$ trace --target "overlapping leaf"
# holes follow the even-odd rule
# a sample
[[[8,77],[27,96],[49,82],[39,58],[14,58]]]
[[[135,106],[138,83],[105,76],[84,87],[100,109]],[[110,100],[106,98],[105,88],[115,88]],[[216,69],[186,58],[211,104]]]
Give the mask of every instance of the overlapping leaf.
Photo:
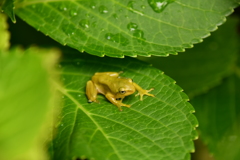
[[[77,52],[69,59],[69,52],[59,67],[62,69],[62,80],[65,87],[63,88],[57,85],[59,90],[63,95],[64,108],[63,108],[61,121],[58,128],[58,133],[53,146],[54,154],[52,159],[61,160],[79,158],[92,158],[100,160],[124,160],[128,159],[135,160],[150,160],[154,159],[163,160],[189,160],[190,156],[189,152],[194,150],[192,139],[196,138],[195,128],[198,123],[192,113],[194,110],[191,105],[187,102],[188,98],[174,82],[174,81],[165,75],[160,71],[132,58],[119,59],[107,58],[101,58],[85,55],[77,56]],[[124,71],[122,76],[131,78],[144,89],[155,88],[152,92],[156,97],[149,97],[145,96],[143,102],[133,95],[126,97],[123,102],[131,105],[131,108],[123,108],[122,113],[103,96],[99,95],[98,99],[101,103],[88,103],[85,93],[85,87],[87,82],[95,72],[105,72],[110,71],[117,72]]]
[[[152,55],[165,56],[169,54],[174,54],[192,46],[195,43],[201,42],[203,38],[209,35],[209,32],[215,30],[217,26],[224,22],[225,16],[231,13],[233,9],[239,2],[239,0],[213,0],[209,1],[199,0],[150,0],[140,1],[118,0],[111,1],[107,0],[91,0],[87,1],[83,0],[53,0],[18,0],[15,2],[17,15],[34,27],[62,44],[70,46],[81,51],[86,51],[91,54],[102,56],[123,57],[124,55],[131,56],[141,55],[146,56]]]
[[[45,143],[47,139],[48,128],[51,121],[46,122],[46,120],[52,120],[47,118],[47,117],[52,111],[54,97],[51,91],[53,89],[50,83],[50,79],[49,72],[51,72],[56,61],[56,56],[55,52],[47,50],[40,50],[31,48],[25,52],[18,50],[14,50],[7,52],[0,51],[0,125],[0,160],[14,160],[18,159],[31,160],[43,160],[47,159],[46,153],[46,147],[44,148]],[[49,55],[38,55],[43,52]]]
[[[9,45],[9,41],[10,37],[9,32],[7,30],[7,21],[6,23],[7,19],[6,16],[2,14],[0,14],[0,36],[1,34],[0,39],[0,51],[3,50],[4,50],[8,49]]]

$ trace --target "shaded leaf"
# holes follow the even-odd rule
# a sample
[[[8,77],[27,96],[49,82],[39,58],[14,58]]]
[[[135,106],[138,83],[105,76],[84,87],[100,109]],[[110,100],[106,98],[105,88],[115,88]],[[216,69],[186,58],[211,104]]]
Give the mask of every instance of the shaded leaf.
[[[151,55],[166,56],[169,54],[175,54],[182,51],[186,48],[192,47],[192,44],[198,43],[219,25],[224,22],[225,16],[231,13],[234,7],[238,5],[239,0],[214,0],[208,1],[198,0],[194,1],[190,0],[176,0],[140,1],[118,0],[113,1],[105,0],[93,0],[85,1],[81,0],[61,1],[56,0],[52,1],[38,0],[16,0],[16,12],[18,16],[37,29],[48,35],[60,43],[74,48],[80,51],[85,51],[91,54],[101,56],[107,55],[113,57],[134,56],[138,55],[147,56]]]
[[[206,94],[199,96],[195,97],[191,102],[196,110],[196,115],[199,121],[199,126],[200,136],[203,141],[207,144],[209,149],[214,155],[217,160],[224,160],[228,159],[235,160],[240,160],[240,139],[239,134],[240,136],[240,130],[239,126],[240,112],[239,105],[240,107],[240,77],[233,75],[224,80],[224,82],[219,86],[212,89]]]
[[[146,61],[152,64],[156,67],[162,70],[177,81],[177,85],[178,83],[191,98],[195,95],[198,95],[219,84],[222,78],[232,73],[235,65],[239,48],[239,44],[237,31],[237,27],[238,19],[229,17],[227,23],[222,26],[201,44],[197,44],[194,48],[186,51],[186,53],[175,56],[171,56],[167,58],[155,57],[146,58],[141,56],[139,59]]]
[[[64,107],[62,111],[61,122],[59,123],[57,136],[54,142],[54,159],[59,160],[63,159],[82,158],[105,160],[123,160],[127,159],[136,160],[148,160],[152,159],[165,160],[190,160],[190,154],[188,153],[194,150],[192,139],[197,137],[195,129],[197,122],[192,113],[194,110],[191,105],[187,102],[188,98],[174,82],[174,81],[165,75],[160,71],[142,62],[132,58],[117,59],[111,58],[101,58],[83,54],[81,56],[76,53],[72,54],[71,59],[69,56],[70,52],[67,52],[68,56],[64,58],[60,66],[62,70],[62,80],[65,87],[63,88],[55,84],[63,95],[63,99]],[[150,92],[157,97],[152,97],[144,96],[143,101],[139,101],[139,97],[129,96],[124,99],[123,103],[131,105],[131,108],[124,107],[122,113],[102,95],[98,95],[98,99],[101,104],[93,103],[89,104],[85,92],[86,83],[95,72],[104,72],[110,71],[116,72],[123,71],[125,72],[120,76],[132,78],[135,82],[145,89],[155,88],[155,90]]]
[[[53,104],[55,99],[52,90],[49,73],[53,71],[53,65],[56,61],[56,56],[55,51],[49,50],[41,50],[32,48],[24,52],[17,49],[8,52],[0,52],[0,105],[1,103],[0,112],[0,160],[14,160],[18,159],[31,160],[42,160],[47,159],[44,146],[48,137],[46,137],[51,123],[49,115],[52,111]],[[40,55],[40,53],[47,53],[47,55]]]

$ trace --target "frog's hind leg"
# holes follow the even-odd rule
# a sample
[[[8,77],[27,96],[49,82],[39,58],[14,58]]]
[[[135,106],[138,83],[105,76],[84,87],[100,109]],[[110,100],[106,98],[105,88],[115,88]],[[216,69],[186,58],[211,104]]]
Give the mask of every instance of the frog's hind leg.
[[[100,103],[96,100],[97,96],[97,90],[95,86],[91,80],[90,79],[87,83],[86,88],[86,94],[88,98],[88,102],[91,103],[91,102],[95,102]]]

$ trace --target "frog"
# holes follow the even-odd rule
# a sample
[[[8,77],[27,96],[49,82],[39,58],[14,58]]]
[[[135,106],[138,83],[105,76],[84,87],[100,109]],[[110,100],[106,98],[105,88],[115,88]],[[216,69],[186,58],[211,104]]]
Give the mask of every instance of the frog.
[[[155,89],[153,88],[152,88],[148,90],[143,89],[130,78],[121,77],[120,74],[124,72],[122,71],[118,72],[96,72],[91,78],[91,80],[87,81],[86,88],[86,93],[88,100],[89,103],[95,102],[98,103],[100,102],[97,100],[97,95],[100,94],[104,95],[111,103],[118,107],[119,111],[122,111],[122,106],[130,108],[130,105],[122,103],[123,99],[127,96],[133,94],[137,89],[138,93],[134,96],[140,96],[140,101],[142,101],[144,95],[154,97],[154,95],[149,93],[151,91]]]

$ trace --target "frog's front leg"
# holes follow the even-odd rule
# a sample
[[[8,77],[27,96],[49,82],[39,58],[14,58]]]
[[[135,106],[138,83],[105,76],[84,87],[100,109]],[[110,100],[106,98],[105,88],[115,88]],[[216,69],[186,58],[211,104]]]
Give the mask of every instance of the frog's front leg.
[[[106,94],[105,97],[113,104],[117,106],[120,111],[122,111],[121,105],[122,106],[124,106],[130,108],[130,105],[124,104],[122,103],[122,99],[121,98],[117,98],[117,99],[111,94]]]
[[[143,98],[143,95],[147,95],[149,96],[156,97],[152,94],[148,93],[149,92],[153,90],[154,90],[154,88],[148,89],[150,90],[145,90],[143,89],[137,84],[133,82],[133,84],[135,88],[138,92],[139,93],[134,96],[136,96],[140,95],[140,99],[142,102]]]
[[[97,90],[95,86],[91,80],[90,79],[87,83],[86,88],[86,94],[88,98],[88,102],[91,103],[91,102],[95,102],[100,103],[96,100],[97,96]]]

